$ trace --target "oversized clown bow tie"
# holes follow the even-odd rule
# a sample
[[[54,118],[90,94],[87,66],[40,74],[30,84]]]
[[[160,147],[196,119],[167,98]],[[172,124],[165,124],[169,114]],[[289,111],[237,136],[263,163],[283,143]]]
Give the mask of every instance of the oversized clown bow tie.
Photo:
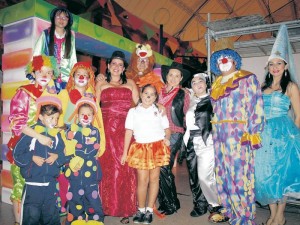
[[[59,131],[59,129],[55,128],[50,128],[44,127],[40,125],[36,125],[34,129],[35,131],[39,133],[43,133],[46,132],[44,133],[51,135],[49,136],[55,137]]]
[[[76,132],[80,132],[85,136],[89,136],[91,134],[91,130],[92,129],[88,128],[81,127],[76,124],[72,124],[71,127],[71,131]]]

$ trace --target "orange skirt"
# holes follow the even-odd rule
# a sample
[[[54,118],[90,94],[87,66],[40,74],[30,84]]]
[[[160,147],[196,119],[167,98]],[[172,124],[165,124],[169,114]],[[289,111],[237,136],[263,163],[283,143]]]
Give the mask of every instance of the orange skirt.
[[[150,143],[141,143],[133,142],[130,147],[126,161],[128,162],[128,166],[134,168],[144,170],[148,170],[153,169],[157,167],[168,165],[170,160],[170,148],[164,144],[164,140],[159,141]]]

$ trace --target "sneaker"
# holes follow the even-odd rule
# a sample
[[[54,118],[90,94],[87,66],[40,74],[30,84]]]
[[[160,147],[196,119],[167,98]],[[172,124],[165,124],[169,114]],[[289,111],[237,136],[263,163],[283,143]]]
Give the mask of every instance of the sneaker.
[[[153,220],[153,212],[151,212],[147,210],[147,212],[145,214],[143,224],[150,224]]]
[[[139,210],[137,212],[133,217],[133,222],[136,223],[140,223],[144,222],[144,219],[145,213],[144,213]]]

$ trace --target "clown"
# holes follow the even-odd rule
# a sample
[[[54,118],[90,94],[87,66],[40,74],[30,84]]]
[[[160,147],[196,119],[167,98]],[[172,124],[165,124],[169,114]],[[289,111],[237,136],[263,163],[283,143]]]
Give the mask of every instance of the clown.
[[[68,127],[75,121],[76,117],[75,118],[76,113],[75,108],[76,108],[76,104],[81,98],[86,97],[95,98],[94,87],[95,86],[94,79],[94,73],[89,62],[77,62],[71,71],[69,79],[65,89],[59,93],[59,97],[62,102],[62,113],[59,119],[58,125],[61,126],[65,125]],[[98,140],[98,144],[100,144],[100,149],[98,152],[98,156],[100,156],[104,153],[105,147],[105,139],[103,123],[102,117],[102,113],[98,103],[97,104],[97,112],[94,116],[93,125],[98,129],[100,133],[101,139]],[[61,211],[66,213],[65,203],[66,205],[67,181],[62,173],[59,177],[60,187],[60,195],[62,202],[62,206]],[[66,147],[66,155],[72,154],[68,151],[72,151],[73,143],[68,140],[67,141],[63,135],[64,140],[67,142]]]
[[[71,125],[67,132],[67,139],[72,140],[76,142],[74,153],[78,159],[76,164],[74,167],[72,162],[66,170],[65,175],[69,181],[70,185],[67,194],[69,210],[67,218],[67,224],[72,224],[79,220],[94,222],[91,224],[103,224],[104,216],[98,190],[98,182],[100,182],[102,175],[101,168],[97,158],[99,147],[98,141],[100,141],[101,137],[98,129],[92,125],[94,117],[97,114],[98,108],[95,101],[91,98],[83,97],[77,101],[75,110],[77,119],[77,122]]]
[[[14,163],[12,156],[12,151],[20,137],[21,134],[23,133],[31,137],[35,137],[42,145],[50,146],[52,142],[50,138],[34,131],[30,126],[34,125],[37,122],[34,120],[36,112],[35,100],[44,94],[51,93],[56,93],[53,80],[58,75],[55,57],[50,57],[43,55],[33,56],[32,61],[27,66],[26,71],[27,75],[34,83],[19,87],[11,101],[9,121],[11,125],[12,132],[12,136],[8,144],[9,150],[7,154],[7,158],[10,163],[12,163],[11,170],[13,181],[13,188],[11,198],[14,208],[15,220],[18,224],[20,220],[20,214],[19,205],[21,198],[24,184],[24,180],[20,174],[20,169]]]
[[[213,53],[211,57],[211,69],[214,74],[221,75],[215,81],[212,86],[211,99],[214,115],[212,119],[213,138],[215,153],[216,178],[218,195],[221,204],[224,208],[222,212],[230,218],[229,223],[234,225],[237,224],[255,224],[254,220],[256,215],[254,189],[254,160],[255,150],[261,147],[261,143],[260,134],[263,129],[263,105],[260,87],[259,83],[255,75],[248,71],[240,70],[241,66],[241,58],[238,53],[231,49],[224,49]]]
[[[127,69],[126,76],[129,78],[134,80],[139,87],[142,87],[147,84],[152,84],[157,90],[159,94],[161,90],[161,89],[164,85],[164,84],[159,76],[153,71],[153,67],[155,63],[155,58],[153,54],[153,52],[150,45],[137,44],[136,47],[135,51],[132,53],[129,68]]]

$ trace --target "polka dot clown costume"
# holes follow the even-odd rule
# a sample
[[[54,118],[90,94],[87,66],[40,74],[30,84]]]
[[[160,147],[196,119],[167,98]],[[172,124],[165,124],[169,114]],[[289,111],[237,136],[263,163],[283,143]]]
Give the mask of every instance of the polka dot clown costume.
[[[91,125],[93,121],[94,116],[97,112],[97,106],[95,102],[92,98],[84,97],[77,101],[76,106],[77,117],[75,121],[79,123],[73,123],[67,131],[66,135],[68,140],[72,140],[74,152],[72,153],[75,157],[70,162],[66,170],[65,175],[69,182],[70,186],[67,195],[68,207],[67,224],[85,224],[85,221],[88,221],[88,224],[103,224],[104,216],[98,190],[98,184],[102,177],[102,171],[99,163],[97,157],[100,146],[99,144],[100,136],[99,130],[95,127]]]

